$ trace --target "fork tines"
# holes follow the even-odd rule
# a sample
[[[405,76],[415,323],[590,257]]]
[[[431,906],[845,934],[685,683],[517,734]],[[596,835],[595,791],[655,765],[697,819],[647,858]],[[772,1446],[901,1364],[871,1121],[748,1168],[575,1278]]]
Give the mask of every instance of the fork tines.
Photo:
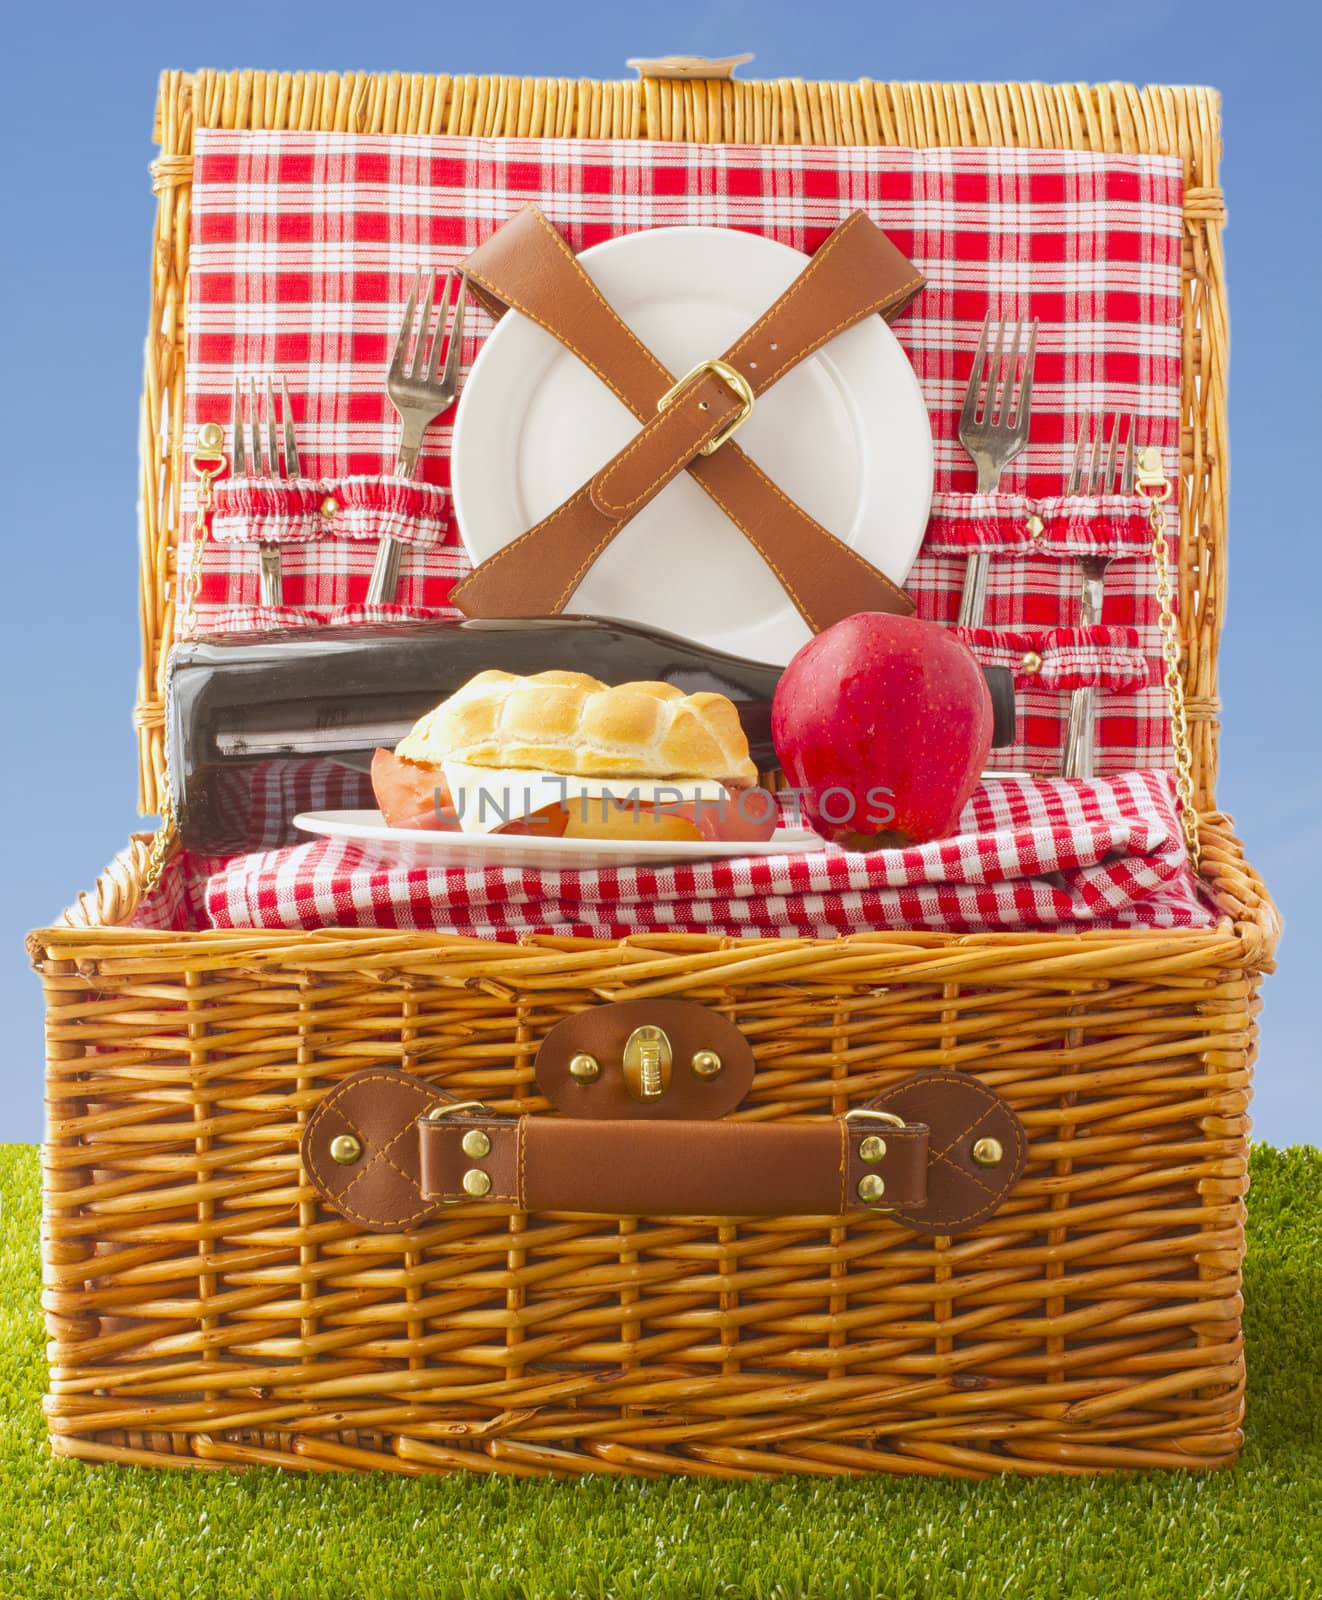
[[[1024,321],[1009,323],[1002,318],[996,328],[995,343],[988,360],[988,347],[992,321],[990,310],[985,317],[959,422],[961,431],[991,428],[1017,430],[1025,422],[1031,405],[1032,385],[1039,322],[1035,318],[1028,326],[1027,343],[1024,347]],[[1022,382],[1018,382],[1022,346]],[[1006,348],[1007,333],[1010,337],[1008,352]]]
[[[1085,416],[1078,433],[1066,491],[1069,496],[1084,494],[1096,496],[1105,492],[1133,494],[1136,470],[1136,414],[1128,414],[1124,454],[1117,473],[1119,446],[1123,420],[1119,413],[1111,415],[1108,433],[1106,416]]]
[[[443,272],[439,315],[434,332],[431,328],[433,307],[436,296],[437,274],[434,269],[428,274],[414,342],[414,321],[423,274],[418,272],[407,299],[388,374],[388,380],[436,385],[441,353],[446,334],[451,281],[456,274],[449,270]],[[441,380],[442,386],[452,386],[457,380],[467,285],[460,275],[460,286],[451,323],[449,345]],[[413,363],[408,368],[408,356],[411,344],[413,348]]]
[[[282,378],[279,435],[277,431],[277,404],[272,380],[268,377],[265,383],[265,442],[263,438],[263,411],[256,378],[250,379],[247,425],[250,443],[245,444],[241,379],[236,375],[233,386],[232,409],[232,439],[233,471],[236,476],[295,478],[300,476],[300,464],[287,381]],[[280,434],[283,438],[283,460],[280,448]]]

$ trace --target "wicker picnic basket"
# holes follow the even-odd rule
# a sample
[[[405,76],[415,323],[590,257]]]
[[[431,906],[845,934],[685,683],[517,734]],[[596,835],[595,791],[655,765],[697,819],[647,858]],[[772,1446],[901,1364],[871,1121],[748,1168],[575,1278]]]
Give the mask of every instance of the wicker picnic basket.
[[[1277,913],[1213,799],[1217,757],[1216,655],[1226,590],[1226,333],[1217,95],[1204,89],[1017,85],[825,84],[644,79],[641,83],[208,71],[163,77],[157,114],[156,225],[143,425],[141,808],[151,812],[163,795],[163,663],[177,590],[191,157],[197,127],[931,146],[968,144],[1176,154],[1186,168],[1179,617],[1204,875],[1225,915],[1212,930],[1073,934],[881,932],[832,940],[646,936],[614,942],[544,937],[511,946],[432,934],[363,931],[154,933],[127,928],[151,855],[150,836],[136,836],[91,892],[29,943],[49,1008],[43,1238],[51,1436],[57,1454],[151,1465],[445,1472],[751,1475],[883,1471],[971,1476],[1228,1464],[1238,1454],[1244,1391],[1241,1303],[1248,1096],[1259,986],[1278,939]],[[499,1110],[548,1111],[531,1073],[537,1044],[558,1020],[605,1002],[679,996],[717,1009],[752,1041],[758,1076],[739,1116],[766,1123],[842,1112],[920,1068],[977,1076],[1013,1106],[1030,1138],[1026,1173],[998,1215],[957,1239],[917,1237],[884,1217],[721,1220],[527,1216],[480,1205],[407,1234],[369,1234],[320,1205],[299,1163],[299,1133],[330,1085],[382,1063]]]

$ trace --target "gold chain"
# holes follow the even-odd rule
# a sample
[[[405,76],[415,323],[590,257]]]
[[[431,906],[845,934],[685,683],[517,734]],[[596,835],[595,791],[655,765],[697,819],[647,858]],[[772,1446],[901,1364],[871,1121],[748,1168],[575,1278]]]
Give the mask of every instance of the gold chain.
[[[192,638],[196,630],[196,609],[201,590],[203,560],[214,496],[213,481],[226,471],[228,463],[223,448],[224,436],[219,424],[210,423],[199,429],[196,449],[190,464],[199,481],[195,498],[195,513],[191,531],[189,566],[181,586],[183,612],[181,632],[184,639]],[[168,771],[160,779],[159,827],[152,839],[142,882],[142,896],[150,894],[158,886],[166,864],[178,846],[179,840]]]
[[[1198,814],[1194,804],[1193,761],[1189,737],[1181,663],[1181,649],[1172,601],[1164,504],[1173,494],[1172,482],[1165,475],[1158,449],[1146,448],[1138,454],[1136,489],[1141,499],[1146,502],[1162,639],[1164,682],[1169,697],[1175,767],[1175,787],[1179,805],[1179,817],[1195,872],[1199,870],[1201,858]]]
[[[203,558],[209,530],[209,519],[214,497],[212,482],[228,468],[223,448],[223,431],[218,424],[209,423],[199,430],[196,450],[192,458],[192,470],[199,480],[195,497],[195,511],[190,540],[191,556],[187,575],[182,585],[184,608],[181,632],[185,639],[193,638],[196,628],[196,607],[201,591]]]
[[[150,843],[148,856],[142,879],[141,895],[144,899],[158,887],[166,864],[178,846],[178,833],[167,774],[161,779],[159,811],[160,824]]]

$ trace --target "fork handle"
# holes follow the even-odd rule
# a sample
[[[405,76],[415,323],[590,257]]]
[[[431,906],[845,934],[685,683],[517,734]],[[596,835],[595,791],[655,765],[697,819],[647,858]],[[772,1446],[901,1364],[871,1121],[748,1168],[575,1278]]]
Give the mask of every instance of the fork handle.
[[[989,560],[986,551],[974,550],[967,559],[957,623],[962,627],[979,627],[982,623],[985,607]],[[974,458],[978,476],[977,492],[981,494],[994,493],[998,488],[1004,466],[977,454]]]
[[[976,550],[967,559],[957,625],[968,628],[981,626],[984,613],[989,562],[986,551]]]
[[[402,542],[386,536],[378,544],[366,597],[368,604],[389,604],[395,600],[404,548]],[[396,475],[411,478],[416,477],[420,459],[421,443],[427,424],[420,425],[405,418],[403,432],[395,466]]]
[[[1095,750],[1096,690],[1092,685],[1074,689],[1071,699],[1061,771],[1063,777],[1089,779],[1094,776]],[[1082,576],[1079,623],[1081,627],[1093,626],[1101,622],[1104,599],[1104,576],[1108,563],[1105,559],[1087,558],[1081,563]]]
[[[432,418],[423,421],[418,413],[411,413],[404,417],[401,438],[395,466],[395,475],[412,478],[417,475],[423,438]]]
[[[283,602],[282,557],[280,544],[273,542],[262,542],[259,546],[259,576],[260,598],[263,607],[280,607]]]
[[[1092,685],[1074,689],[1071,700],[1061,772],[1064,778],[1090,779],[1094,776],[1095,754],[1095,689]]]

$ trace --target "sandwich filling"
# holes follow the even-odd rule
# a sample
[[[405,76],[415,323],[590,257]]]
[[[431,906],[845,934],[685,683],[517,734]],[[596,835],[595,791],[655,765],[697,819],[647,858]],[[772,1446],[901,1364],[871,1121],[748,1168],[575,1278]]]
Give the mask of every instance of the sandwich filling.
[[[756,774],[734,706],[726,697],[708,692],[687,696],[666,683],[636,683],[610,687],[582,674],[553,671],[525,678],[491,672],[481,674],[422,719],[393,751],[377,750],[372,767],[372,783],[384,820],[391,826],[479,834],[542,834],[549,837],[670,841],[770,839],[778,812],[772,795],[754,786]]]
[[[372,763],[372,785],[385,822],[390,826],[480,834],[544,834],[549,837],[648,839],[667,841],[770,839],[777,823],[774,797],[760,789],[732,790],[713,780],[679,777],[663,780],[645,776],[589,779],[546,771],[482,768],[459,762],[419,763],[379,748]]]

